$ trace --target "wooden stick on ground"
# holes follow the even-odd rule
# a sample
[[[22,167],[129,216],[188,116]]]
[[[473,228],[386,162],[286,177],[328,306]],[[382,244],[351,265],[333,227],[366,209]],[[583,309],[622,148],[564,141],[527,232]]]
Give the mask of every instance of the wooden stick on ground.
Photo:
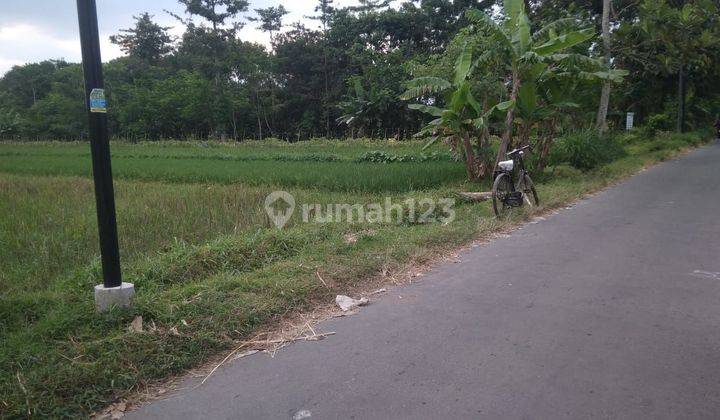
[[[489,200],[492,198],[492,192],[459,192],[460,197],[468,201],[475,202],[481,202]]]
[[[287,339],[284,338],[271,340],[258,340],[254,339],[249,341],[245,341],[239,346],[233,350],[217,365],[210,372],[201,382],[198,386],[202,385],[213,375],[216,370],[226,362],[235,354],[239,351],[250,346],[260,346],[264,345],[267,346],[272,344],[276,345],[271,354],[272,356],[280,349],[293,342],[302,340],[307,341],[318,341],[323,339],[328,336],[335,335],[335,332],[331,332],[318,334],[307,323],[307,325],[313,333],[310,335],[301,335]]]

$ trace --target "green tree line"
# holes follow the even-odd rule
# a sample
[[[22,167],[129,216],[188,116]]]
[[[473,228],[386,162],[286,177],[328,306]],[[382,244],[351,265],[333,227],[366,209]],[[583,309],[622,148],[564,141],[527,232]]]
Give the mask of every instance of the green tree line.
[[[717,5],[713,0],[504,0],[408,0],[401,3],[384,0],[361,0],[356,7],[336,7],[331,0],[319,0],[310,25],[286,22],[287,11],[283,5],[256,9],[246,0],[178,0],[185,13],[175,16],[186,31],[176,40],[146,12],[136,17],[133,25],[110,38],[127,54],[104,65],[112,136],[131,140],[178,139],[206,139],[239,140],[273,137],[293,141],[316,137],[366,137],[403,139],[420,132],[431,138],[439,136],[426,123],[437,120],[439,110],[456,110],[454,116],[445,113],[442,140],[450,139],[453,147],[470,158],[469,175],[483,176],[486,144],[497,133],[501,151],[515,140],[549,139],[539,145],[549,147],[549,140],[567,128],[622,126],[625,112],[668,129],[683,129],[709,123],[720,110],[720,34]],[[79,64],[56,59],[11,68],[0,80],[0,139],[76,139],[86,137],[82,72]],[[238,30],[251,24],[270,35],[271,47],[241,40]],[[409,99],[421,101],[408,108]]]

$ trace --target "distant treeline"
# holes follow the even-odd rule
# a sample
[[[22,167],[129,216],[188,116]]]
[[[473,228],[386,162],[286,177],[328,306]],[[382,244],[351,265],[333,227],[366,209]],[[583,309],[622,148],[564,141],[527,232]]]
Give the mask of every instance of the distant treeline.
[[[412,77],[452,73],[445,55],[454,38],[469,25],[465,12],[469,7],[498,15],[497,0],[414,0],[390,7],[387,0],[361,0],[359,6],[336,8],[331,0],[320,0],[315,11],[313,29],[296,23],[287,28],[282,18],[288,13],[283,6],[255,9],[245,0],[179,0],[187,14],[177,17],[187,29],[180,39],[174,39],[146,13],[136,17],[135,25],[111,38],[128,54],[104,65],[111,133],[114,137],[139,140],[170,138],[258,139],[272,137],[293,141],[313,137],[343,137],[408,138],[429,121],[398,98]],[[654,114],[665,114],[671,122],[677,106],[677,70],[682,68],[688,99],[688,125],[706,123],[720,108],[720,44],[715,48],[704,46],[701,53],[678,54],[674,40],[643,30],[637,18],[642,6],[632,0],[613,0],[613,65],[631,72],[621,87],[613,90],[610,119],[620,125],[622,113],[633,110],[640,121]],[[79,65],[57,59],[15,67],[0,79],[0,138],[31,139],[74,139],[86,137],[82,72]],[[568,16],[599,29],[601,25],[602,0],[525,0],[534,26]],[[601,84],[592,84],[576,101],[581,107],[572,111],[580,125],[593,123]],[[255,25],[270,34],[272,49],[239,39],[238,31],[242,24]],[[590,55],[602,55],[599,41],[590,47]]]

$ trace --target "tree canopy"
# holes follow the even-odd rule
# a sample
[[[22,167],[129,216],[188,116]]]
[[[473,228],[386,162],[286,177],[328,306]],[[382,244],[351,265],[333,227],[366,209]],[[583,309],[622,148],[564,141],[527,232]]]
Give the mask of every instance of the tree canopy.
[[[622,113],[632,110],[640,122],[657,113],[677,117],[680,104],[686,104],[686,128],[706,123],[720,111],[720,35],[717,6],[712,0],[662,1],[612,0],[609,12],[611,45],[608,55],[599,36],[603,9],[603,0],[408,0],[401,3],[369,0],[352,7],[339,7],[330,0],[319,0],[310,25],[285,21],[288,10],[281,4],[255,9],[251,0],[178,0],[185,13],[177,17],[186,31],[176,40],[146,12],[137,16],[133,25],[110,38],[127,55],[104,64],[112,136],[131,139],[206,138],[242,140],[272,137],[293,141],[314,137],[366,136],[403,139],[414,135],[437,117],[420,112],[429,108],[409,107],[401,96],[418,78],[433,77],[448,80],[450,91],[465,90],[470,94],[472,120],[484,119],[466,134],[502,138],[501,149],[518,137],[521,143],[570,127],[594,127],[603,82],[611,79],[616,84],[609,102],[608,123],[619,127]],[[0,137],[24,139],[76,139],[86,136],[80,64],[49,60],[15,67],[0,79]],[[271,34],[271,44],[266,46],[241,40],[239,28],[250,23]],[[467,46],[472,60],[468,78],[460,84],[455,77],[457,63]],[[452,98],[440,93],[421,104],[452,110]],[[512,103],[513,107],[484,116],[499,103]]]

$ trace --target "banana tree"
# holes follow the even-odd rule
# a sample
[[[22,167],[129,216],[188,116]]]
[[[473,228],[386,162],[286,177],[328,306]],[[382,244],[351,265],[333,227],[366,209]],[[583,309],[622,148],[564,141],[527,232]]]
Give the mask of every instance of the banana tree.
[[[418,77],[407,84],[408,89],[400,98],[404,100],[420,99],[421,103],[410,104],[409,108],[437,117],[420,131],[417,137],[430,137],[425,149],[441,139],[460,155],[465,162],[468,178],[476,181],[487,174],[487,166],[481,157],[482,150],[475,150],[471,139],[479,136],[486,127],[488,119],[494,111],[505,111],[513,107],[514,103],[509,101],[496,104],[487,110],[473,95],[469,78],[482,59],[473,60],[472,46],[465,44],[455,64],[453,82],[437,77]],[[439,107],[442,101],[446,107]]]
[[[517,107],[518,111],[520,146],[530,144],[530,134],[533,127],[537,126],[537,139],[536,148],[538,155],[536,170],[542,173],[560,120],[573,110],[580,107],[574,101],[577,87],[583,82],[595,82],[620,83],[629,72],[618,69],[607,69],[602,62],[582,54],[574,53],[564,53],[538,59],[548,64],[533,80],[525,82],[523,86],[532,86],[531,93],[526,97],[521,89],[520,100]]]
[[[510,69],[509,102],[515,104],[506,110],[505,126],[497,156],[496,163],[504,159],[512,140],[516,112],[519,107],[532,108],[537,104],[537,87],[535,82],[546,69],[554,56],[592,38],[595,34],[591,29],[571,30],[574,19],[562,19],[554,22],[533,33],[523,0],[503,0],[504,21],[498,23],[486,14],[477,10],[470,10],[467,15],[470,21],[496,42],[498,52],[504,55]]]
[[[552,144],[556,136],[558,127],[563,118],[580,106],[573,100],[576,89],[580,83],[575,74],[563,74],[552,72],[545,75],[538,84],[538,105],[529,116],[524,116],[526,121],[533,121],[537,126],[537,137],[534,145],[537,155],[535,170],[540,174],[544,171]]]
[[[337,106],[342,114],[337,120],[338,123],[347,125],[350,128],[353,138],[356,134],[361,137],[366,134],[373,136],[380,133],[383,123],[383,117],[395,101],[393,100],[394,96],[386,89],[379,89],[373,86],[367,91],[363,86],[361,78],[357,77],[352,77],[349,82],[351,85],[351,93]]]

